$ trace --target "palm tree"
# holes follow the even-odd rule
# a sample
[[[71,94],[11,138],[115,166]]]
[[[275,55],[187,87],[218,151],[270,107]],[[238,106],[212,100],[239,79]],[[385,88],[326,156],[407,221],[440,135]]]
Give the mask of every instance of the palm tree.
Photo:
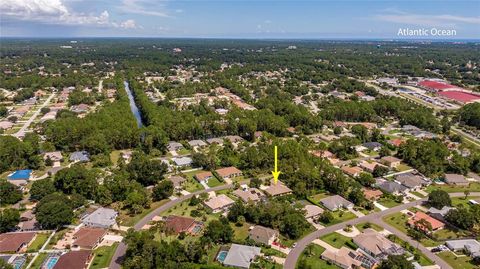
[[[465,201],[467,199],[470,194],[470,191],[469,190],[465,190],[464,192],[465,196]]]

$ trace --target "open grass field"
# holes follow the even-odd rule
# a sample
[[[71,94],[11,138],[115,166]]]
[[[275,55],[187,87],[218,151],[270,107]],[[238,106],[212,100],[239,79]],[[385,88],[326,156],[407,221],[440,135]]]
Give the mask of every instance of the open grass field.
[[[384,217],[383,220],[387,223],[398,229],[400,231],[406,234],[407,232],[407,227],[406,223],[408,219],[408,217],[404,214],[400,212],[396,212],[396,213],[391,214]]]
[[[321,240],[338,249],[344,246],[348,247],[353,246],[355,245],[352,240],[351,238],[344,236],[338,233],[334,232],[320,237]]]
[[[324,248],[315,244],[310,244],[301,255],[299,259],[299,262],[297,262],[297,268],[301,269],[298,265],[303,262],[304,262],[308,269],[309,268],[333,269],[335,269],[340,268],[336,266],[328,263],[325,261],[321,259],[321,255],[325,250]]]
[[[461,187],[463,186],[458,186],[443,184],[445,185],[433,184],[431,185],[426,188],[426,192],[430,192],[434,190],[437,189],[443,190],[450,193],[457,192],[463,192],[467,190],[471,192],[480,192],[480,183],[474,182],[467,187],[467,186]]]
[[[456,257],[453,253],[449,251],[445,251],[438,254],[439,257],[441,258],[454,268],[471,269],[478,269],[479,267],[473,264],[470,257],[465,256],[461,257]]]
[[[321,223],[327,226],[333,225],[339,223],[356,218],[356,216],[352,213],[348,211],[347,211],[337,210],[339,211],[332,212],[332,213],[334,217],[333,221],[329,223]]]
[[[116,243],[111,246],[105,246],[97,248],[94,252],[95,255],[90,267],[88,268],[92,269],[108,268],[106,267],[108,267],[118,245],[118,243]]]

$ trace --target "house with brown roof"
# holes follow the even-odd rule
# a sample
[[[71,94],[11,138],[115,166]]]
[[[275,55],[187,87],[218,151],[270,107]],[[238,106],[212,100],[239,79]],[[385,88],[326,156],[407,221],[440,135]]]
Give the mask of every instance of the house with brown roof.
[[[359,163],[358,166],[364,170],[369,172],[372,173],[373,173],[374,169],[378,166],[384,166],[376,162],[374,162],[363,161]]]
[[[307,206],[306,204],[304,208],[305,212],[305,218],[307,219],[311,219],[316,217],[320,215],[324,212],[324,209],[318,206],[314,205],[312,205],[308,204]]]
[[[350,176],[354,177],[358,177],[363,171],[360,167],[355,166],[353,167],[347,166],[343,166],[341,169],[343,172]]]
[[[231,179],[237,177],[242,176],[242,171],[241,171],[235,167],[227,167],[225,168],[217,169],[216,172],[219,176],[225,180],[226,179]]]
[[[269,196],[273,196],[271,197],[284,195],[288,194],[292,194],[292,190],[279,181],[278,180],[276,184],[272,184],[264,190],[267,194]]]
[[[233,192],[234,195],[238,197],[244,202],[246,203],[251,202],[257,202],[261,200],[265,197],[265,194],[260,191],[259,189],[255,188],[250,188],[246,187],[248,188],[241,188],[234,191]]]
[[[401,163],[401,159],[395,158],[397,157],[389,156],[385,156],[381,158],[381,161],[382,163],[390,168],[394,168],[398,167]]]
[[[171,215],[165,218],[165,225],[167,230],[175,233],[176,234],[185,233],[192,234],[196,234],[202,229],[203,225],[204,224],[196,221],[194,220],[196,219],[181,216],[177,216]]]
[[[204,201],[204,205],[206,206],[215,213],[218,213],[226,210],[236,202],[224,194],[220,195],[212,198],[206,201]]]
[[[445,223],[442,222],[424,213],[425,212],[417,211],[413,217],[409,219],[407,223],[412,227],[414,227],[425,232],[429,232],[430,228],[432,232],[435,231],[443,229],[445,227]],[[425,221],[425,224],[421,223]]]
[[[383,194],[383,192],[377,189],[370,189],[364,188],[363,191],[364,195],[367,200],[374,201],[378,200]]]
[[[88,266],[93,256],[92,254],[93,254],[91,250],[80,250],[76,251],[71,251],[62,255],[58,260],[53,269],[84,269],[88,268]]]
[[[365,229],[362,233],[358,235],[353,238],[353,242],[363,251],[378,261],[385,259],[390,255],[402,255],[406,252],[402,247],[397,244],[390,241],[382,234],[374,230],[375,229]]]
[[[249,238],[257,243],[262,244],[266,245],[264,246],[269,246],[278,239],[279,233],[279,232],[270,228],[265,227],[258,225],[257,224],[254,228],[249,231]]]
[[[326,261],[336,265],[337,266],[344,269],[360,268],[362,267],[362,263],[360,259],[356,258],[361,255],[355,251],[343,246],[337,251],[326,250],[321,254],[321,258]]]
[[[25,210],[20,216],[20,221],[19,225],[20,231],[30,231],[37,230],[39,226],[39,225],[34,214],[32,210]]]
[[[175,189],[179,190],[180,188],[181,190],[184,183],[186,180],[186,178],[179,176],[171,176],[167,179],[170,181],[171,181]]]
[[[396,176],[395,177],[395,181],[396,181],[410,190],[417,190],[429,184],[429,181],[423,180],[425,179],[421,176],[417,174],[409,173],[403,173],[405,174],[400,174]]]
[[[445,174],[444,179],[447,184],[462,186],[469,186],[469,181],[465,179],[465,178],[463,175],[459,174]]]
[[[102,241],[107,232],[107,230],[100,228],[94,228],[82,227],[73,235],[74,243],[73,241],[72,247],[76,248],[87,249],[93,249],[97,247]]]
[[[0,253],[20,253],[25,251],[26,249],[36,237],[36,232],[12,232],[10,233],[6,233],[0,234]]]
[[[201,183],[204,182],[204,183],[208,183],[208,180],[213,177],[213,175],[212,173],[208,171],[203,171],[205,172],[200,172],[194,175],[195,179]]]

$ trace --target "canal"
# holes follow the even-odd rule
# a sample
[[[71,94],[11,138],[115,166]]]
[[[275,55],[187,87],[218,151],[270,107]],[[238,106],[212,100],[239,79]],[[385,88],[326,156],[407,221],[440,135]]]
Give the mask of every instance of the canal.
[[[129,83],[126,81],[124,81],[124,86],[129,99],[129,100],[131,111],[133,114],[137,122],[137,124],[139,128],[143,126],[142,117],[141,119],[141,114],[136,104],[132,93],[129,87]]]

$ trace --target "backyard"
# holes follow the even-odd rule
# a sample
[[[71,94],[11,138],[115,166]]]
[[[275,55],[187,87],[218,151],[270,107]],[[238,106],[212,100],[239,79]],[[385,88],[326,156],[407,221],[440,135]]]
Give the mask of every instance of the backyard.
[[[356,249],[357,247],[353,242],[351,238],[342,235],[338,233],[334,232],[320,237],[321,240],[338,249],[339,249],[343,246],[350,247],[348,248]]]
[[[36,252],[40,250],[47,240],[50,234],[51,233],[38,233],[36,236],[35,240],[28,246],[27,251],[28,252]]]
[[[321,255],[325,250],[325,248],[315,244],[309,244],[301,255],[297,264],[297,268],[299,268],[298,265],[302,263],[308,268],[334,269],[338,269],[338,267],[327,262],[321,259]]]
[[[471,269],[478,269],[478,266],[474,265],[472,262],[470,257],[466,256],[457,257],[455,254],[449,251],[445,251],[440,253],[437,255],[441,258],[454,268]]]
[[[118,245],[118,243],[115,243],[111,246],[104,246],[97,248],[94,252],[95,255],[90,267],[90,269],[95,269],[106,268],[108,267]]]

